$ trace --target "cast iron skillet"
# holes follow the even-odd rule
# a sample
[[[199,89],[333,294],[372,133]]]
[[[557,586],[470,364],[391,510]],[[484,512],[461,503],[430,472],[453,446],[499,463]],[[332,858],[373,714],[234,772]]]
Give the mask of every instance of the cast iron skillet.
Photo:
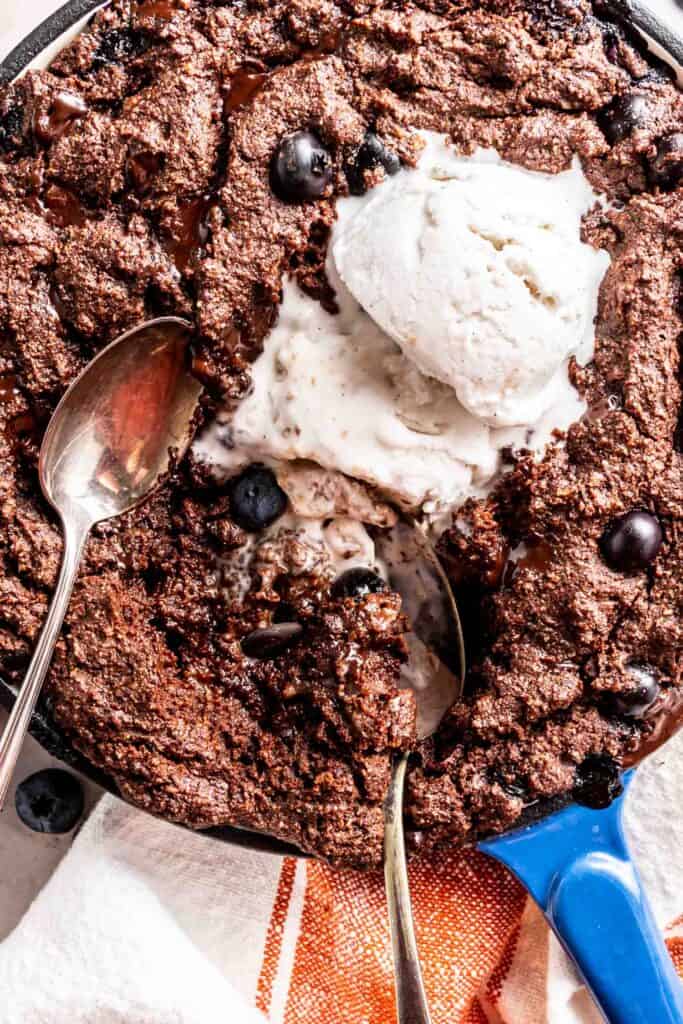
[[[53,48],[63,35],[65,44],[70,31],[90,14],[104,5],[101,0],[69,0],[28,34],[0,63],[0,83],[6,83],[19,76],[27,67],[47,50]],[[89,762],[69,741],[52,718],[48,702],[42,699],[33,715],[30,733],[49,754],[72,767],[111,793],[119,795],[115,782]],[[298,848],[267,835],[240,828],[222,826],[203,831],[213,837],[232,844],[264,852],[305,856]],[[526,810],[523,821],[527,823],[543,818],[568,803],[566,797],[535,804]],[[16,690],[0,676],[0,703],[10,710],[16,698]]]
[[[536,845],[542,833],[567,833],[576,824],[571,816],[582,815],[582,809],[568,807],[571,797],[539,802],[527,808],[514,833],[481,844],[481,848],[513,869],[548,913],[535,881],[522,867],[530,858],[526,852],[521,867],[516,853],[524,848],[525,836]],[[102,0],[69,0],[25,37],[0,63],[0,83],[11,81],[48,49],[58,48],[58,42],[83,19],[103,5]],[[52,719],[49,708],[44,700],[34,714],[30,731],[34,737],[51,755],[68,764],[113,794],[119,795],[115,783],[95,767],[74,748]],[[204,830],[210,836],[238,846],[264,852],[304,856],[299,849],[269,836],[243,829],[226,826]],[[606,0],[605,6],[615,15],[632,12],[633,16],[641,0]],[[10,709],[15,699],[15,690],[0,677],[0,703]],[[683,44],[674,36],[669,36],[664,48],[683,63]],[[614,816],[620,814],[622,801],[618,801],[612,814],[605,815],[601,820],[607,832]],[[550,868],[545,858],[553,844],[546,836],[540,843],[546,868]],[[598,823],[591,820],[591,828],[598,829]],[[561,840],[561,847],[565,848],[567,840]]]

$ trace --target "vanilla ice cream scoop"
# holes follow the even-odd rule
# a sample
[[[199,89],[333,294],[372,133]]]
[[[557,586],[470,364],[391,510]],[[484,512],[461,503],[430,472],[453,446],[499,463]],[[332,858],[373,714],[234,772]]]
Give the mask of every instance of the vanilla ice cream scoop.
[[[337,298],[338,312],[333,315],[286,277],[278,319],[252,368],[253,388],[230,416],[229,437],[238,458],[272,464],[303,460],[367,483],[404,508],[439,521],[470,496],[484,494],[500,470],[502,450],[522,446],[542,452],[557,430],[566,430],[586,409],[567,372],[568,355],[590,360],[593,350],[593,323],[601,280],[610,258],[580,241],[581,217],[598,201],[576,160],[571,170],[554,176],[527,171],[501,160],[492,150],[460,158],[442,136],[424,132],[425,149],[415,169],[405,168],[361,196],[340,199],[328,249],[327,274]]]
[[[581,218],[597,201],[576,157],[572,169],[555,176],[532,172],[503,161],[494,151],[479,150],[471,157],[458,157],[441,136],[430,135],[417,170],[396,175],[362,200],[342,200],[332,254],[340,278],[363,308],[421,372],[451,387],[464,407],[478,419],[496,427],[535,423],[554,403],[559,389],[565,384],[568,357],[591,358],[599,286],[609,264],[609,255],[581,241]]]

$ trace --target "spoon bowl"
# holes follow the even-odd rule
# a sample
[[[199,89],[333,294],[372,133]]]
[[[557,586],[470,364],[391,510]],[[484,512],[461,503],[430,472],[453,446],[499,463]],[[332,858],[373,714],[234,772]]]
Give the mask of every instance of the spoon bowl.
[[[124,513],[144,499],[168,470],[172,456],[181,457],[191,440],[191,424],[202,387],[187,369],[187,358],[192,331],[189,322],[169,317],[152,320],[127,332],[97,355],[68,389],[53,414],[42,443],[39,464],[40,481],[44,494],[63,519],[75,514],[92,524]]]
[[[389,584],[402,597],[402,608],[412,627],[408,635],[409,659],[402,672],[402,685],[415,693],[417,708],[417,738],[423,741],[436,731],[444,715],[461,696],[465,677],[465,645],[458,609],[449,581],[426,533],[415,520],[405,517],[376,539],[377,554],[386,568]]]
[[[189,372],[189,353],[192,330],[188,322],[172,317],[151,320],[123,334],[94,358],[69,388],[54,411],[43,440],[39,462],[39,476],[44,495],[57,512],[63,526],[64,544],[60,573],[45,623],[24,680],[0,740],[0,809],[3,805],[19,754],[58,639],[88,536],[95,523],[123,514],[142,501],[161,482],[175,459],[182,457],[192,438],[192,428],[202,385]]]

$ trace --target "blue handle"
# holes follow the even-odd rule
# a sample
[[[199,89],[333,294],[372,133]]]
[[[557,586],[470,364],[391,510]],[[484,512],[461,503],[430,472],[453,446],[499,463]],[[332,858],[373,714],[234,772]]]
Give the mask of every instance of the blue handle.
[[[683,989],[650,909],[637,872],[629,856],[622,825],[623,795],[608,810],[596,811],[574,805],[522,830],[480,844],[480,848],[509,867],[534,897],[568,953],[572,956],[609,1024],[683,1024]],[[635,773],[630,771],[624,778],[625,791]]]

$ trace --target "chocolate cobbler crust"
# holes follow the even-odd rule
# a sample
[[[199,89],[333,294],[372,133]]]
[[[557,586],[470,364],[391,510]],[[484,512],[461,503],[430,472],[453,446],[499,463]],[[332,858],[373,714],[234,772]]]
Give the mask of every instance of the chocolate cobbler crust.
[[[586,0],[498,0],[408,3],[349,0],[115,2],[104,8],[47,71],[35,71],[0,91],[0,558],[0,672],[16,684],[25,670],[59,566],[60,532],[39,491],[35,464],[42,430],[61,393],[90,356],[123,329],[159,312],[190,315],[199,326],[195,368],[207,385],[206,416],[217,401],[236,400],[249,386],[249,365],[277,314],[283,274],[289,273],[331,309],[335,301],[322,270],[336,196],[347,193],[347,173],[369,128],[408,165],[417,157],[412,127],[446,132],[465,154],[482,144],[531,169],[558,173],[578,154],[591,184],[611,201],[585,218],[585,239],[610,250],[613,262],[601,289],[594,364],[572,370],[591,412],[538,462],[528,452],[510,452],[507,473],[488,500],[467,502],[438,546],[463,610],[471,663],[465,694],[433,739],[416,748],[414,698],[396,688],[406,649],[400,599],[390,592],[335,599],[327,580],[274,563],[240,603],[230,600],[221,580],[221,562],[248,539],[231,517],[228,491],[189,456],[142,509],[94,531],[46,692],[49,712],[81,751],[141,807],[195,827],[230,823],[268,831],[330,861],[368,867],[381,860],[382,806],[393,754],[415,746],[406,817],[415,848],[468,840],[511,826],[533,802],[570,793],[587,758],[633,759],[677,701],[682,671],[683,562],[680,345],[683,248],[683,99],[668,73]],[[315,129],[334,161],[329,194],[316,202],[284,203],[271,191],[270,160],[283,135]],[[665,538],[658,558],[641,571],[615,572],[600,550],[605,528],[631,510],[649,510],[661,524]],[[274,657],[249,659],[239,641],[271,622],[284,603],[303,628]],[[658,697],[645,715],[624,710],[635,664],[656,678]],[[384,174],[374,167],[365,175],[368,188]]]

